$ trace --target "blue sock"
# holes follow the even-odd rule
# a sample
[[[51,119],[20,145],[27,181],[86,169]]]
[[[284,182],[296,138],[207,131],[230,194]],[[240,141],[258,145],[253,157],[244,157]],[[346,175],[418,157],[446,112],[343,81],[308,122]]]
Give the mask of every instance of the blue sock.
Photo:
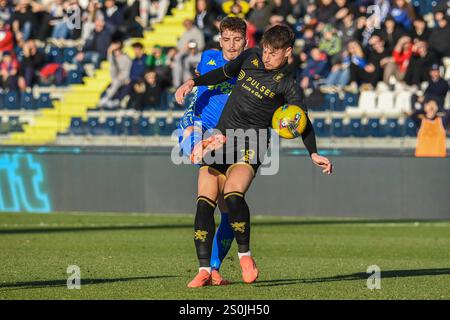
[[[219,270],[222,262],[231,247],[232,242],[234,238],[234,234],[229,224],[228,219],[228,213],[221,213],[221,221],[219,226],[216,231],[213,241],[213,246],[211,258],[211,265],[212,269]]]

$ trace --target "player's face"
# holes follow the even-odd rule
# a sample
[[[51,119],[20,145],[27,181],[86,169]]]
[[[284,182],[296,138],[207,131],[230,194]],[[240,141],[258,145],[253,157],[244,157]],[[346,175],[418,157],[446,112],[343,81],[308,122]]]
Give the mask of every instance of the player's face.
[[[220,40],[220,45],[223,51],[224,58],[227,60],[234,60],[244,49],[246,45],[246,39],[241,33],[234,31],[228,30],[224,30],[221,35]]]
[[[279,68],[284,64],[285,64],[292,51],[291,47],[284,49],[274,49],[270,47],[264,46],[263,49],[263,60],[264,66],[266,70],[274,70]]]

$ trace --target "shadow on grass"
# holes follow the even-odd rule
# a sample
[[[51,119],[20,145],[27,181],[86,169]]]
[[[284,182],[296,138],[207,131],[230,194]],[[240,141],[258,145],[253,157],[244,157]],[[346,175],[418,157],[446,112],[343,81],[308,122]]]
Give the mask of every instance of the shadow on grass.
[[[282,279],[268,280],[258,281],[254,286],[261,287],[267,287],[287,285],[304,284],[324,283],[328,282],[345,281],[363,280],[367,280],[370,274],[362,272],[345,275],[340,275],[331,277],[327,277],[307,279]],[[381,270],[381,279],[390,278],[416,277],[425,276],[429,276],[450,275],[450,268],[437,268],[435,269],[422,269],[400,270],[393,270],[385,271]]]
[[[69,227],[24,228],[4,229],[0,229],[0,235],[5,234],[17,234],[40,233],[78,232],[101,231],[116,231],[139,230],[166,229],[180,229],[193,228],[193,223],[191,224],[156,224],[122,225],[89,226]],[[355,224],[374,224],[397,223],[414,223],[418,221],[422,223],[429,223],[443,221],[445,220],[397,220],[393,219],[387,220],[381,220],[353,219],[351,220],[329,220],[283,221],[258,221],[252,222],[252,226],[289,226],[326,225]]]
[[[20,282],[8,283],[0,284],[0,290],[5,289],[34,289],[38,288],[61,287],[67,287],[67,279],[62,280],[48,280],[36,281]],[[107,278],[103,279],[91,278],[81,279],[81,286],[90,285],[121,282],[137,281],[142,280],[162,279],[167,278],[174,278],[178,276],[166,275],[161,276],[151,276],[139,277],[117,278]]]

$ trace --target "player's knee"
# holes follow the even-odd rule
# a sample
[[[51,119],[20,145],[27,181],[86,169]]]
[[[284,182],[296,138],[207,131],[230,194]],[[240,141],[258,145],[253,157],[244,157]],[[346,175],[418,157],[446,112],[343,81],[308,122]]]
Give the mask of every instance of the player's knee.
[[[244,193],[246,188],[246,185],[243,183],[239,181],[228,182],[228,180],[225,184],[224,189],[224,194],[235,192]]]

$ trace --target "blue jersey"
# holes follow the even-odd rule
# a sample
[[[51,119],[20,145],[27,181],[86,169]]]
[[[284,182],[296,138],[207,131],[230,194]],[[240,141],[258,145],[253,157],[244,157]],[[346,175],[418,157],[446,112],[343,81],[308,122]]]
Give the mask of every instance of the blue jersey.
[[[186,127],[194,124],[189,122],[187,118],[198,119],[202,121],[203,130],[215,128],[220,118],[223,109],[232,90],[232,86],[236,83],[236,77],[220,84],[211,86],[201,86],[197,87],[192,101],[186,111],[182,121],[182,127]],[[214,50],[208,50],[203,52],[200,62],[197,67],[197,71],[202,75],[214,69],[220,68],[228,62],[228,61],[224,59],[222,51]]]

